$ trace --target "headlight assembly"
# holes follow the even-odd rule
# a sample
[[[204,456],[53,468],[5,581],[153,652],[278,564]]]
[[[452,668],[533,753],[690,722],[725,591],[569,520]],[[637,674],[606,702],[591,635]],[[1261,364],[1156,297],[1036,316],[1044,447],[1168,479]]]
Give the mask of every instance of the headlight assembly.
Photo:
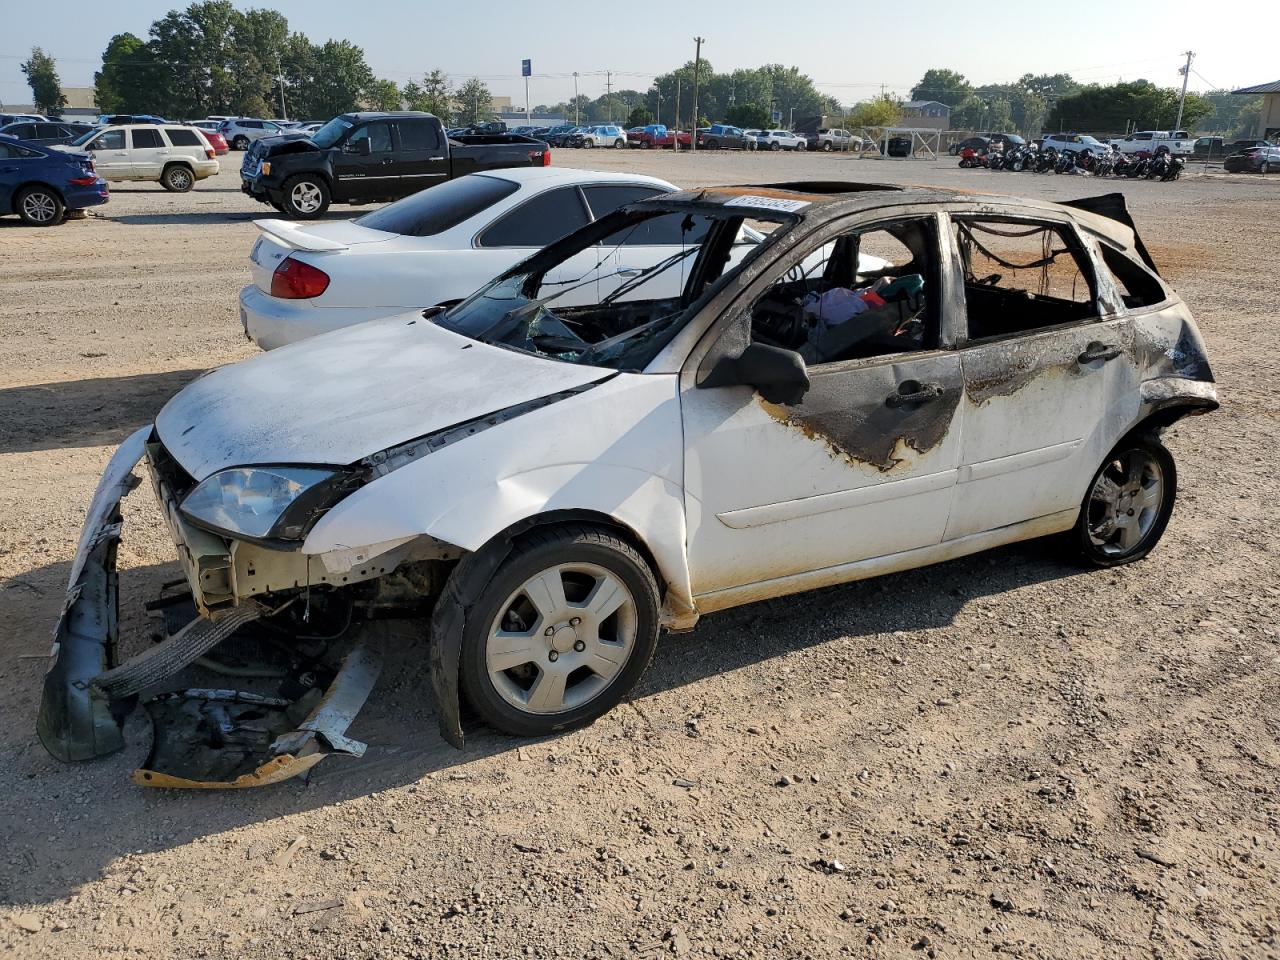
[[[341,468],[275,466],[228,468],[210,476],[196,486],[182,502],[181,512],[198,525],[229,536],[259,540],[301,540],[321,514],[359,484],[357,479]]]

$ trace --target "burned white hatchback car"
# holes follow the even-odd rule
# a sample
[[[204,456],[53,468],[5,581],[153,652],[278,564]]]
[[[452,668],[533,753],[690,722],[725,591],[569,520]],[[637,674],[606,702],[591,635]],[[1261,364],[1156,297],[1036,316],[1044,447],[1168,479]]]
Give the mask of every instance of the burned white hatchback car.
[[[332,751],[360,752],[344,731],[374,682],[374,654],[363,639],[380,617],[421,617],[443,736],[461,745],[460,698],[487,724],[512,734],[541,735],[586,724],[615,705],[639,680],[663,628],[688,629],[707,611],[931,563],[1028,538],[1059,534],[1083,563],[1106,567],[1143,558],[1158,542],[1175,504],[1175,466],[1158,435],[1178,419],[1217,408],[1214,383],[1191,313],[1159,276],[1117,194],[1067,205],[841,182],[687,190],[630,205],[533,256],[458,305],[358,325],[208,373],[177,395],[115,454],[89,511],[47,677],[38,732],[56,757],[79,760],[119,748],[123,715],[192,661],[243,676],[248,639],[273,651],[280,682],[272,691],[170,690],[148,700],[158,746],[138,782],[180,786],[252,785],[291,776]],[[117,654],[115,554],[122,496],[145,458],[185,573],[184,589],[160,603],[174,614],[169,636],[127,662]],[[642,269],[627,268],[625,250],[660,237],[676,252]],[[744,222],[768,234],[747,253],[733,249]],[[585,250],[599,250],[596,269],[582,267]]]

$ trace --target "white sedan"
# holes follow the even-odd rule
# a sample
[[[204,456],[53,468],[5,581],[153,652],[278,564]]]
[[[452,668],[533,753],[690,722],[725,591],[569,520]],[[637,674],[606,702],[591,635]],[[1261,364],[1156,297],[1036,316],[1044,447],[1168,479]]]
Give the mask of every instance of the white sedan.
[[[643,175],[556,168],[528,168],[474,174],[422,191],[352,221],[301,224],[280,220],[256,221],[263,233],[251,251],[253,283],[240,292],[241,319],[247,336],[267,350],[346,326],[415,309],[458,301],[534,252],[627,203],[676,190],[668,181]],[[670,254],[670,246],[643,244],[620,246],[603,259],[592,254],[578,258],[566,269],[565,280],[574,269],[598,274],[602,282],[621,283],[627,273],[646,267]]]

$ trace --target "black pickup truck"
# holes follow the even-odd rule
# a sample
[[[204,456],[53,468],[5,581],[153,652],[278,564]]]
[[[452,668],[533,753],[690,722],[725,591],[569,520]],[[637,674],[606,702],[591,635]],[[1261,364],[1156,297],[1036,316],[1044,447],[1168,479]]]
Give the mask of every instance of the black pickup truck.
[[[246,151],[241,167],[242,191],[294,219],[313,219],[321,216],[332,202],[363,203],[398,199],[441,182],[483,170],[551,164],[548,144],[524,136],[503,135],[448,138],[438,117],[422,112],[366,112],[338,115],[309,137],[275,137],[258,140]]]

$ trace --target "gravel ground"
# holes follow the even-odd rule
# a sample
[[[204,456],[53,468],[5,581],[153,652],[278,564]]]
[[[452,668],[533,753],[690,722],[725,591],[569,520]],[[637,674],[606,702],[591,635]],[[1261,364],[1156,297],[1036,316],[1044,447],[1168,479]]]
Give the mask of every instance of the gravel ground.
[[[408,628],[352,734],[371,743],[364,760],[328,759],[309,780],[240,794],[144,792],[126,779],[149,749],[149,727],[134,717],[125,754],[69,767],[48,758],[33,736],[44,659],[86,505],[112,447],[201,369],[251,356],[235,308],[260,207],[239,194],[236,157],[187,196],[122,184],[91,218],[43,231],[0,220],[0,649],[0,951],[17,956],[333,957],[928,956],[1251,958],[1280,956],[1280,730],[1275,689],[1280,673],[1277,441],[1280,437],[1275,223],[1280,222],[1280,178],[1192,174],[1170,185],[957,170],[954,161],[899,163],[820,155],[689,155],[557,150],[556,163],[641,170],[684,185],[840,178],[924,183],[1059,198],[1123,189],[1157,262],[1197,313],[1221,387],[1223,410],[1179,425],[1168,439],[1180,466],[1179,505],[1163,544],[1148,561],[1111,572],[1080,573],[1034,542],[922,570],[710,616],[691,634],[666,638],[634,699],[587,730],[525,743],[477,729],[459,753],[436,736],[421,638]],[[148,630],[141,605],[177,568],[147,495],[129,499],[121,557],[125,646],[140,647]]]

